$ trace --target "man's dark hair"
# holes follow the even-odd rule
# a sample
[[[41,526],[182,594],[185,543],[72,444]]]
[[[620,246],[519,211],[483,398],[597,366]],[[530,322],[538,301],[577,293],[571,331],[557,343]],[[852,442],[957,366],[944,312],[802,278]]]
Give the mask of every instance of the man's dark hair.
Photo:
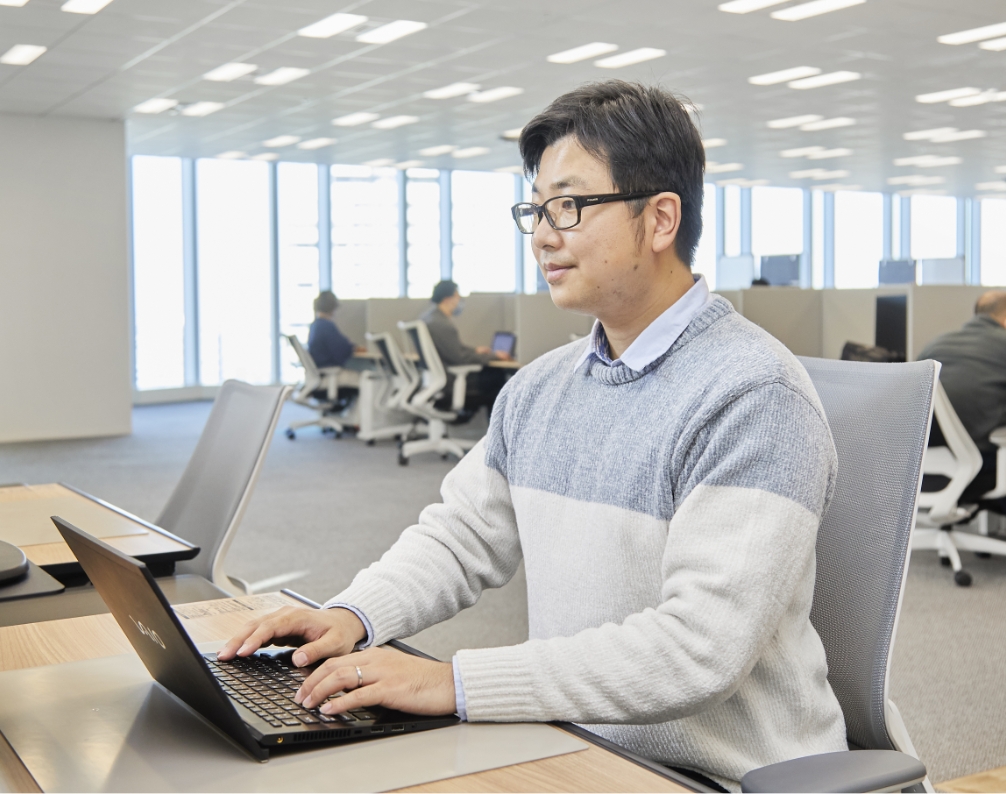
[[[458,285],[454,282],[450,280],[441,280],[434,288],[431,299],[432,302],[439,305],[440,303],[454,295],[458,290]]]
[[[997,320],[1001,320],[1006,319],[1006,291],[1000,291],[996,290],[987,292],[981,295],[977,301],[975,307],[975,314],[991,316]]]
[[[330,314],[334,312],[338,306],[338,301],[333,292],[326,290],[319,293],[313,302],[314,312],[322,314]]]
[[[573,136],[583,148],[608,166],[613,184],[618,192],[669,191],[681,196],[682,217],[675,244],[678,257],[690,267],[702,230],[703,178],[705,155],[701,137],[681,101],[663,89],[617,80],[608,80],[581,86],[557,98],[523,128],[519,143],[525,173],[530,180],[537,173],[544,150],[566,136]],[[639,216],[646,204],[646,199],[630,202],[634,216]]]

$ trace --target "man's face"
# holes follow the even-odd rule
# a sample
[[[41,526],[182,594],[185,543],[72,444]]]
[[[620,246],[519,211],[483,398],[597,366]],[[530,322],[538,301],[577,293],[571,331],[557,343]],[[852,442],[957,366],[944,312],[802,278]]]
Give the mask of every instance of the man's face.
[[[571,229],[555,231],[543,216],[532,237],[532,249],[550,289],[552,300],[560,308],[603,317],[607,314],[621,313],[625,306],[640,300],[654,279],[656,263],[646,244],[639,246],[640,217],[632,218],[629,203],[617,202],[583,208],[580,223]],[[573,137],[566,137],[547,148],[543,154],[532,192],[532,201],[540,205],[554,196],[616,193],[607,166],[585,151]]]

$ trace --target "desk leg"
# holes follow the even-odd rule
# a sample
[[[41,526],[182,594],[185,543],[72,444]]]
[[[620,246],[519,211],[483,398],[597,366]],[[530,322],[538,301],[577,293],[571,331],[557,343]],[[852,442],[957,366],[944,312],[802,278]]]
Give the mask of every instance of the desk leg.
[[[25,766],[4,737],[0,734],[0,792],[29,792],[33,793],[42,791]]]

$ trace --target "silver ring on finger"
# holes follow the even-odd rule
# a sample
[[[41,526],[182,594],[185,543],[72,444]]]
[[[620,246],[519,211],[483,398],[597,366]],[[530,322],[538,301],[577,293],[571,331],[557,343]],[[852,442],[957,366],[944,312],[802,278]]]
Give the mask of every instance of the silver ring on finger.
[[[356,665],[355,669],[357,677],[357,688],[363,687],[363,675],[360,667]]]

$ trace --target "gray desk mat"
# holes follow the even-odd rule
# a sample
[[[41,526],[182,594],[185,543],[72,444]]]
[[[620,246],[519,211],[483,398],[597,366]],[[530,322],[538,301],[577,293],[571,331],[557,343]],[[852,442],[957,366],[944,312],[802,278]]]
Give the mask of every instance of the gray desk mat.
[[[570,735],[546,725],[512,724],[462,724],[442,729],[315,749],[277,753],[265,764],[254,761],[152,681],[138,658],[133,654],[0,673],[0,730],[44,792],[157,792],[161,791],[250,792],[384,791],[579,751],[589,746]]]
[[[82,496],[70,494],[66,496],[52,497],[0,503],[0,539],[17,546],[23,546],[62,542],[62,538],[50,517],[55,514],[98,538],[143,534],[148,534],[148,529],[128,518]]]

